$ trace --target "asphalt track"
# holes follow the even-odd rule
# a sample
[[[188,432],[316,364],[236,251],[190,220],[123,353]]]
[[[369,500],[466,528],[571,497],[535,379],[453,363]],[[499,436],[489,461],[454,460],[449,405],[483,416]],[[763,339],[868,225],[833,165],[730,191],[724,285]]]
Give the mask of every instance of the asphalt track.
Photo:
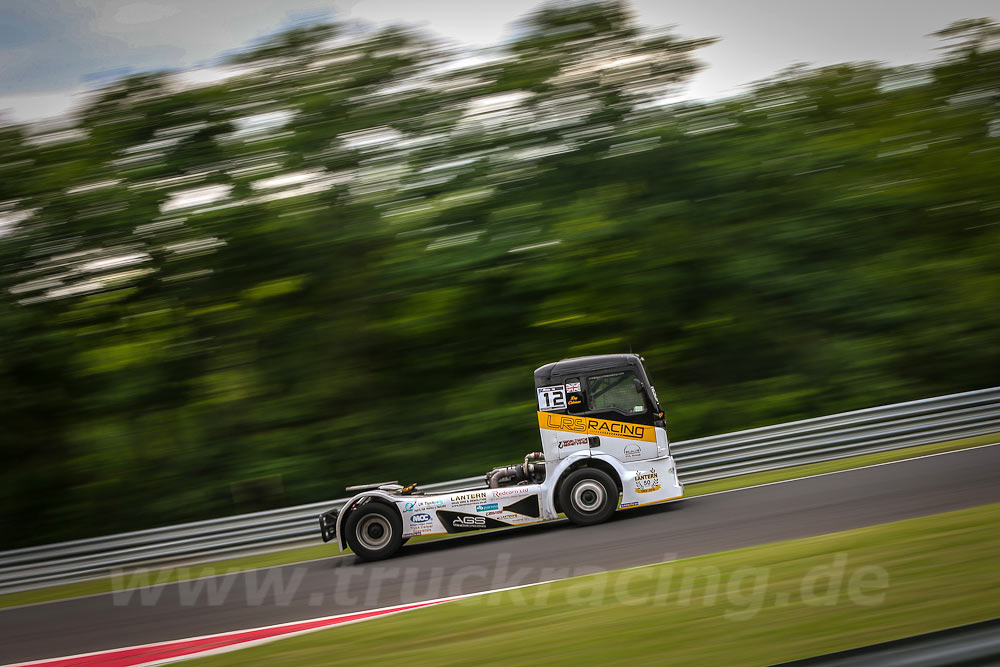
[[[689,499],[682,502],[619,513],[609,524],[580,529],[563,522],[465,536],[456,539],[408,545],[399,557],[379,563],[362,563],[350,555],[148,588],[144,591],[91,596],[0,611],[0,664],[41,659],[267,625],[541,581],[578,574],[641,565],[770,542],[834,532],[1000,501],[1000,446],[990,446]]]

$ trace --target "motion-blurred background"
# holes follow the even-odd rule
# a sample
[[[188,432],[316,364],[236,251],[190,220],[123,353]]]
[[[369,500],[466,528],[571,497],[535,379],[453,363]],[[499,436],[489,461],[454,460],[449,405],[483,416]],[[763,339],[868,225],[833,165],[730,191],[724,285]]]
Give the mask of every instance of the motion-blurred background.
[[[220,59],[206,78],[155,70],[129,74],[95,87],[77,112],[43,123],[8,123],[0,129],[0,502],[3,549],[338,497],[346,484],[392,479],[427,482],[471,475],[520,458],[537,445],[531,370],[565,356],[634,350],[643,353],[667,413],[671,438],[682,439],[996,384],[1000,350],[1000,26],[986,18],[939,25],[936,61],[907,65],[864,62],[787,69],[732,96],[701,100],[682,95],[714,37],[646,25],[625,2],[547,4],[526,13],[498,46],[476,49],[439,39],[429,30],[303,20]],[[6,45],[27,38],[5,20]]]

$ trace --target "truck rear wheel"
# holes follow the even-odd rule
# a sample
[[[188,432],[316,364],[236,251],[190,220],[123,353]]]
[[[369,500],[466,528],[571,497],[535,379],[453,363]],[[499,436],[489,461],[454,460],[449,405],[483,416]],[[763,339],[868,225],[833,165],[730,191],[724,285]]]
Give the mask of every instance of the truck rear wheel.
[[[364,560],[380,560],[394,555],[402,545],[402,522],[397,511],[393,508],[379,502],[370,502],[355,511],[347,518],[345,536],[349,546],[356,555]]]
[[[614,481],[606,472],[596,468],[580,468],[569,473],[561,485],[559,495],[560,505],[567,518],[573,523],[579,525],[593,525],[607,520],[614,514],[618,503],[618,491]]]

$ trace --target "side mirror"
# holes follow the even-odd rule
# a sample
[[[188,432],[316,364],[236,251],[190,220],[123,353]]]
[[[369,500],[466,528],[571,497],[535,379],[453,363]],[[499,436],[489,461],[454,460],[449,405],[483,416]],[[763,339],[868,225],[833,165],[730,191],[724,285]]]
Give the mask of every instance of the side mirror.
[[[644,384],[637,378],[633,378],[634,387],[637,393],[642,393],[644,388]]]

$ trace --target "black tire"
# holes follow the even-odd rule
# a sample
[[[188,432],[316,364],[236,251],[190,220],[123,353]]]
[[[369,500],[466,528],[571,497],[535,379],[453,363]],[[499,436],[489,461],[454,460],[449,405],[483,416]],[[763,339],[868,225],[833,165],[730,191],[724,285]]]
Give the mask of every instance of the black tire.
[[[573,471],[566,476],[560,487],[559,497],[561,509],[569,520],[576,525],[591,525],[603,522],[609,519],[617,509],[619,494],[615,483],[611,476],[601,469],[584,467]]]
[[[351,513],[346,522],[345,529],[346,541],[354,553],[360,558],[368,561],[385,559],[395,554],[402,545],[402,521],[395,508],[376,502],[369,502]]]

